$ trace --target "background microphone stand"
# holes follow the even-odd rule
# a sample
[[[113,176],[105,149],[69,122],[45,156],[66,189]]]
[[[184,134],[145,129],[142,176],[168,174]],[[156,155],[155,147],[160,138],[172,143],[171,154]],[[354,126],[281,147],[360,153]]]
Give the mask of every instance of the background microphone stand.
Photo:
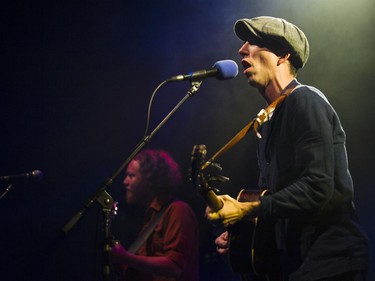
[[[0,196],[1,200],[10,190],[14,189],[15,185],[15,183],[20,183],[32,180],[36,180],[35,181],[39,180],[43,177],[43,173],[39,170],[34,170],[34,171],[27,173],[18,174],[14,175],[0,176],[0,182],[3,182],[9,185],[5,189]]]
[[[13,188],[13,184],[9,184],[5,190],[0,196],[0,200],[1,199]]]
[[[64,226],[61,230],[65,233],[68,233],[80,219],[84,213],[96,200],[102,207],[104,219],[104,244],[103,276],[103,280],[109,281],[111,276],[109,258],[109,252],[111,248],[111,233],[110,229],[111,217],[111,213],[114,202],[113,199],[107,190],[113,182],[125,168],[129,163],[141,150],[145,145],[149,143],[154,135],[170,118],[189,97],[192,97],[199,88],[203,80],[199,81],[192,81],[192,87],[188,90],[186,95],[180,101],[155,128],[149,135],[145,134],[145,136],[130,155],[120,166],[111,177],[107,178],[97,190],[93,196],[89,197],[83,208],[76,213]],[[165,80],[159,87],[166,82]]]

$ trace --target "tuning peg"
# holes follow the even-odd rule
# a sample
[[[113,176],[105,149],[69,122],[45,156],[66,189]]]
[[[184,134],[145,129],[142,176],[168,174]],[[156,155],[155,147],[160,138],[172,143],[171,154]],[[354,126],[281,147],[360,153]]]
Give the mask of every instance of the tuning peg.
[[[218,171],[222,171],[222,168],[220,164],[218,163],[211,162],[210,165],[211,166],[218,170]]]
[[[219,194],[220,192],[221,191],[217,188],[211,187],[211,190],[213,190],[215,194]]]
[[[226,182],[230,180],[230,178],[220,175],[211,175],[210,174],[209,179],[208,181],[210,182],[214,181],[219,182]]]

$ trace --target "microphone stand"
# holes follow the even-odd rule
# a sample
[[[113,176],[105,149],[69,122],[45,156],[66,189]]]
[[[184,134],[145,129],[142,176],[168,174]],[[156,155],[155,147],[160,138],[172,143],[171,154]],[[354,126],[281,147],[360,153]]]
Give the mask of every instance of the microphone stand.
[[[62,229],[63,233],[67,234],[81,218],[85,211],[96,201],[101,205],[104,217],[104,249],[103,280],[108,281],[110,280],[110,275],[109,252],[111,249],[111,234],[110,232],[111,212],[114,200],[107,191],[109,187],[113,182],[125,168],[128,164],[141,150],[145,145],[149,143],[155,134],[170,118],[186,100],[194,95],[199,88],[203,80],[199,81],[192,81],[192,87],[188,90],[186,95],[180,101],[155,128],[150,134],[145,136],[130,155],[120,166],[111,177],[107,178],[97,190],[93,196],[89,197],[83,207],[66,223]]]
[[[0,196],[0,200],[1,199],[14,187],[13,184],[9,184],[5,190]]]

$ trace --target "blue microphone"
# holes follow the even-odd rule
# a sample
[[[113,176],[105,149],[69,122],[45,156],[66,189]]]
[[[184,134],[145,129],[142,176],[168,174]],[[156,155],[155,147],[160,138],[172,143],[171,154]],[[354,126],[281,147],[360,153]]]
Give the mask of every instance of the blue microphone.
[[[222,60],[215,63],[212,68],[204,70],[193,71],[189,73],[181,75],[174,76],[166,80],[167,82],[180,81],[197,81],[202,80],[209,77],[215,77],[219,80],[231,79],[237,76],[238,72],[238,65],[234,61],[230,60]]]

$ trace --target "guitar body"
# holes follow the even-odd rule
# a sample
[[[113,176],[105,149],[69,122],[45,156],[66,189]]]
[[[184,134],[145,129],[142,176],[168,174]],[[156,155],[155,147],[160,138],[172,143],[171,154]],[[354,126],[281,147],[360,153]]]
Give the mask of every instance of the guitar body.
[[[227,228],[229,235],[229,248],[228,259],[232,271],[240,274],[242,281],[282,281],[281,269],[276,248],[274,225],[257,217],[252,219],[244,219],[232,225]],[[207,152],[205,145],[195,145],[192,154],[191,180],[193,184],[205,200],[207,204],[213,211],[217,211],[221,209],[223,204],[209,184],[213,178],[218,178],[218,176],[213,176],[205,177],[203,173],[204,167],[206,167],[205,158]],[[267,191],[251,190],[243,190],[237,195],[237,200],[241,202],[249,202],[258,200],[260,196],[266,195]]]
[[[278,257],[275,238],[274,225],[268,222],[258,218],[243,220],[228,227],[229,239],[229,244],[228,261],[233,271],[240,274],[243,281],[263,280],[272,281],[281,281],[282,277],[280,265]],[[264,196],[268,191],[261,192],[258,190],[243,190],[237,195],[237,200],[241,202],[249,202],[258,200],[260,196]]]

